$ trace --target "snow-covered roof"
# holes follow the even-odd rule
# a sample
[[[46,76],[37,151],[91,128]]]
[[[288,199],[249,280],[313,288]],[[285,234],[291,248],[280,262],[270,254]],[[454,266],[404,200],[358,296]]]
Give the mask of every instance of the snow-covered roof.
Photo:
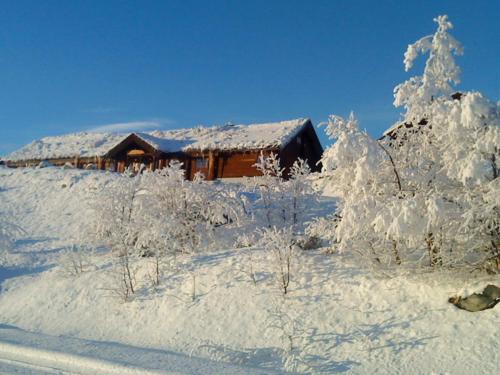
[[[404,122],[400,122],[402,121],[394,123],[394,124],[384,131],[382,137],[385,137],[392,133],[396,130],[404,126]]]
[[[226,150],[274,148],[284,147],[306,124],[310,120],[301,118],[293,120],[270,123],[243,125],[229,125],[206,127],[200,127],[163,131],[158,130],[146,133],[133,133],[159,151],[168,152],[216,150]],[[104,133],[77,133],[67,135],[48,137],[35,141],[4,157],[3,160],[18,161],[23,160],[61,158],[78,156],[82,157],[103,156],[110,150],[126,138],[130,134]]]
[[[57,136],[45,137],[32,142],[13,152],[3,157],[3,160],[17,161],[34,159],[38,160],[60,158],[102,156],[111,148],[122,141],[128,134],[106,133],[83,132]]]
[[[307,119],[297,119],[287,121],[246,125],[228,125],[208,127],[197,127],[188,129],[184,129],[164,131],[155,131],[148,133],[135,133],[139,137],[150,144],[157,149],[164,152],[216,150],[260,149],[265,148],[283,147],[298,133],[309,120]]]

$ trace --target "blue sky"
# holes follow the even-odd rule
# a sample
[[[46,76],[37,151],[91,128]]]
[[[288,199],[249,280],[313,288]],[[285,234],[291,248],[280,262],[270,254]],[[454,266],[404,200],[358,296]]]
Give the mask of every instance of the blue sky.
[[[369,133],[376,136],[398,119],[401,110],[392,106],[392,91],[395,85],[420,72],[422,63],[409,73],[404,72],[402,58],[407,45],[436,29],[432,17],[447,13],[455,26],[453,34],[465,46],[465,55],[457,59],[463,71],[461,89],[481,91],[494,101],[499,100],[500,22],[500,1],[425,1],[292,1],[73,1],[3,1],[0,15],[0,155],[40,137],[97,128],[109,129],[109,124],[119,124],[117,128],[126,129],[131,122],[136,129],[189,127],[201,124],[209,125],[228,122],[246,123],[308,117],[316,124],[325,120],[330,113],[346,115],[353,109]]]

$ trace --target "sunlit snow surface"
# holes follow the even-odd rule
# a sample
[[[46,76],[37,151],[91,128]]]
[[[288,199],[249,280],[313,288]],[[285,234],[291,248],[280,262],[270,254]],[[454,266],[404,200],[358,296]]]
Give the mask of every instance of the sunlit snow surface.
[[[99,249],[93,256],[94,267],[77,277],[68,276],[59,264],[59,256],[73,241],[88,241],[80,235],[93,219],[88,203],[94,192],[105,188],[110,181],[122,178],[118,174],[95,171],[65,170],[58,168],[12,170],[0,167],[0,213],[25,229],[27,233],[10,251],[0,251],[0,358],[12,358],[12,347],[3,343],[35,349],[33,353],[21,348],[17,358],[36,362],[41,350],[54,350],[78,357],[76,365],[81,366],[82,357],[108,365],[141,367],[147,370],[171,370],[175,373],[225,374],[282,372],[288,354],[284,348],[282,330],[273,327],[273,313],[278,308],[283,306],[294,326],[294,342],[301,350],[298,358],[318,373],[330,374],[340,372],[363,374],[409,373],[414,374],[498,374],[500,360],[498,334],[499,308],[474,313],[458,310],[446,301],[452,295],[477,291],[489,283],[499,283],[498,278],[483,275],[442,273],[388,277],[360,268],[348,254],[328,254],[322,249],[301,252],[294,263],[290,291],[285,302],[274,287],[270,255],[261,248],[234,249],[225,247],[211,252],[179,256],[177,268],[165,272],[163,283],[156,291],[143,281],[133,302],[122,303],[109,291],[111,274],[106,249]],[[311,213],[324,215],[333,208],[330,199],[322,198],[318,204],[310,207]],[[250,263],[255,273],[257,285],[249,277]],[[136,266],[147,267],[149,259],[140,259]],[[196,280],[195,299],[192,298],[193,274]],[[201,367],[208,359],[205,372],[192,370]],[[240,367],[224,367],[226,362]],[[170,355],[180,362],[169,362]],[[56,366],[44,361],[43,366]]]

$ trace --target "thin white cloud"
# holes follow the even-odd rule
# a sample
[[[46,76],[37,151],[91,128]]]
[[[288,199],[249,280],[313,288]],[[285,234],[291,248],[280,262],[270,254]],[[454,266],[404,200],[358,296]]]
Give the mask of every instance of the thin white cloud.
[[[137,121],[118,123],[105,124],[97,126],[87,129],[88,132],[105,132],[118,133],[122,132],[143,131],[158,129],[163,125],[172,123],[172,121],[160,120],[150,120],[146,121]]]

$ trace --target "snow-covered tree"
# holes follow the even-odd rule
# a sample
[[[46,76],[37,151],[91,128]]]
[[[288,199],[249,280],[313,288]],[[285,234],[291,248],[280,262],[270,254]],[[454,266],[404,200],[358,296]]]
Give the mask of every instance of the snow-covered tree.
[[[414,185],[425,198],[426,214],[426,242],[428,251],[440,256],[430,264],[445,263],[445,254],[452,254],[449,263],[493,261],[497,270],[499,265],[499,206],[490,197],[500,195],[498,188],[498,178],[500,143],[500,108],[498,104],[493,104],[477,92],[465,92],[450,97],[454,85],[460,82],[460,71],[453,56],[462,54],[462,46],[447,31],[453,27],[446,15],[435,18],[439,28],[434,35],[423,38],[408,47],[405,57],[405,66],[407,70],[411,68],[414,60],[419,54],[429,54],[421,80],[416,90],[403,94],[399,85],[395,91],[395,105],[405,105],[406,111],[404,122],[413,124],[413,128],[400,128],[394,135],[404,141],[397,147],[393,147],[392,152],[400,159],[402,151],[413,150],[420,153],[409,169],[411,174],[405,179],[415,181]],[[423,125],[417,127],[415,121],[423,121]]]
[[[453,26],[446,15],[442,15],[433,20],[438,24],[438,29],[435,34],[426,36],[409,45],[404,57],[405,70],[407,71],[411,69],[415,60],[419,55],[429,53],[424,72],[422,76],[415,76],[403,83],[397,86],[394,91],[395,95],[394,106],[404,106],[407,110],[407,114],[419,115],[414,119],[419,121],[422,115],[426,114],[426,109],[432,100],[440,96],[446,96],[452,93],[452,84],[458,84],[460,81],[460,70],[455,61],[454,55],[461,55],[463,51],[461,44],[452,36],[448,32]]]
[[[115,284],[110,287],[123,301],[128,301],[135,292],[137,282],[133,262],[137,255],[134,249],[141,230],[141,222],[137,214],[138,206],[137,198],[140,194],[141,174],[131,177],[125,177],[115,180],[107,186],[95,199],[95,208],[97,215],[95,231],[97,243],[103,243],[110,248],[115,268],[114,280]]]
[[[500,237],[498,197],[500,193],[498,180],[500,133],[500,112],[498,104],[494,105],[477,92],[468,92],[450,96],[454,84],[459,83],[459,70],[452,56],[462,53],[460,45],[447,31],[453,27],[445,15],[434,19],[438,24],[437,32],[410,45],[405,55],[405,68],[410,69],[417,55],[429,53],[428,59],[422,76],[412,78],[395,88],[395,105],[406,107],[404,119],[381,140],[376,141],[360,130],[353,116],[346,120],[332,115],[327,125],[327,134],[338,141],[323,155],[323,173],[328,184],[334,185],[342,199],[338,213],[340,219],[335,228],[335,237],[340,243],[340,248],[351,248],[380,263],[402,265],[415,263],[432,267],[449,266],[472,266],[498,270]]]
[[[401,189],[401,181],[397,170],[388,155],[385,149],[365,132],[359,129],[358,122],[352,112],[348,119],[332,115],[326,125],[327,134],[337,141],[324,154],[322,159],[324,183],[342,198],[338,204],[337,219],[333,224],[333,234],[328,235],[339,240],[340,249],[354,250],[363,252],[369,249],[376,259],[380,258],[375,249],[387,246],[392,243],[391,239],[377,233],[373,224],[384,208],[396,201]],[[393,261],[400,262],[400,254],[395,254]],[[393,258],[389,257],[388,262]]]

